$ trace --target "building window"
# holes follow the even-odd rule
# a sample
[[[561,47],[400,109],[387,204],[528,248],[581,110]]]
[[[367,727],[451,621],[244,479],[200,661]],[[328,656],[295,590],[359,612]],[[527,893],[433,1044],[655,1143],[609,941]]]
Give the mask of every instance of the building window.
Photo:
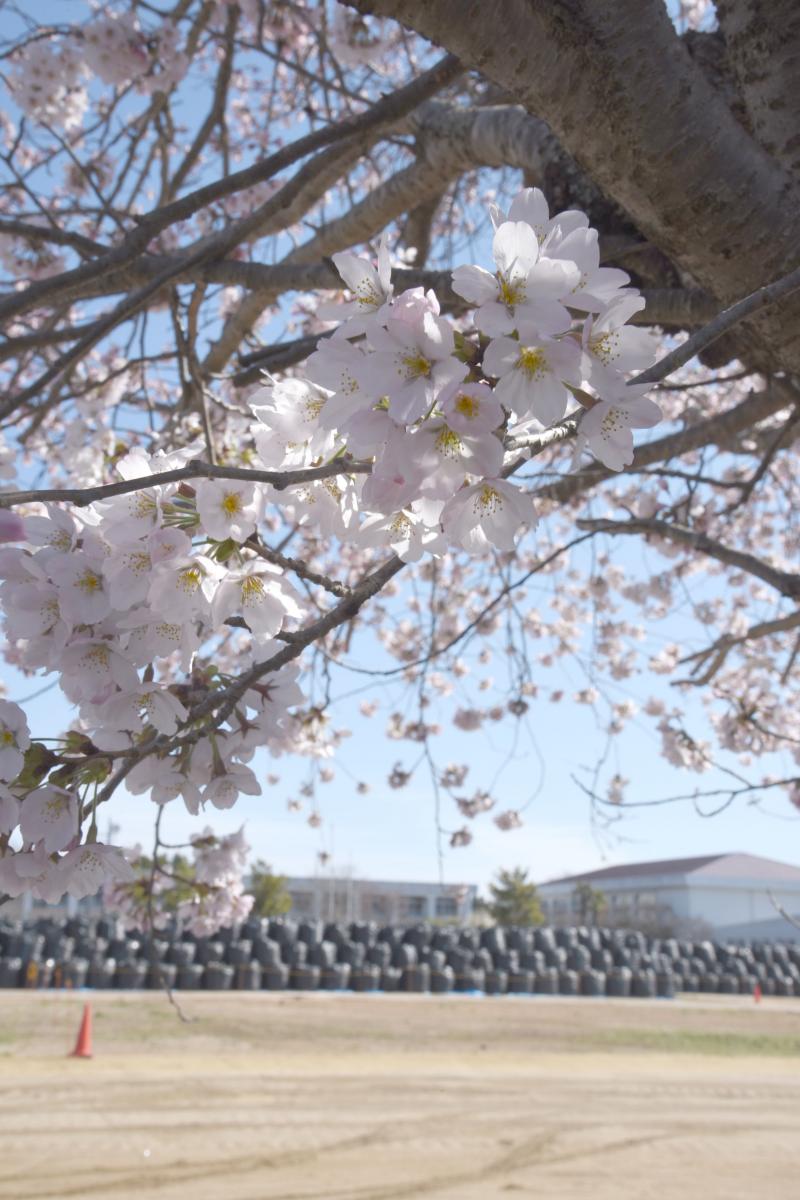
[[[427,916],[427,898],[423,896],[406,896],[401,898],[400,909],[402,916],[412,918]]]
[[[292,904],[292,911],[297,915],[310,915],[313,909],[313,895],[309,892],[298,892],[290,892]]]
[[[437,896],[435,903],[435,911],[437,917],[458,917],[458,904],[456,898],[452,896]]]
[[[388,920],[390,915],[390,899],[388,895],[372,894],[367,897],[366,909],[369,914],[370,918],[377,919]]]

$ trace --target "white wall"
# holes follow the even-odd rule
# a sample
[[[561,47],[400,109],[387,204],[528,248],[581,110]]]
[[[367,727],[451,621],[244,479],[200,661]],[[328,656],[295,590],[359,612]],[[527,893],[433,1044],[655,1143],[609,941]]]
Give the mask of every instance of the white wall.
[[[708,885],[694,886],[690,889],[691,916],[703,919],[715,927],[738,925],[760,922],[774,918],[778,915],[768,895],[768,887],[764,884],[751,884],[745,887],[730,883],[717,886]],[[784,889],[771,889],[778,903],[792,914],[800,910],[800,888]]]
[[[768,894],[770,889],[777,900],[791,915],[800,914],[800,885],[773,886],[757,879],[704,879],[699,876],[667,876],[618,878],[605,885],[599,881],[594,885],[609,898],[609,915],[613,914],[613,897],[617,896],[633,910],[636,895],[642,901],[650,900],[655,907],[669,906],[678,918],[702,920],[714,928],[739,927],[771,920],[778,916]],[[575,883],[542,884],[539,889],[542,899],[549,901],[557,899],[568,907],[558,918],[560,924],[574,924],[578,919],[571,906]]]

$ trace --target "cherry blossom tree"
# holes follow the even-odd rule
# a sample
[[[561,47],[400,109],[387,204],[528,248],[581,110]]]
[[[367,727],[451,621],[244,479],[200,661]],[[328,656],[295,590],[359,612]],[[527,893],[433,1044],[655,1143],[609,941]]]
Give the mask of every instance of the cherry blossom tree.
[[[720,803],[775,788],[800,807],[798,484],[792,461],[800,424],[800,100],[793,75],[800,47],[800,9],[790,0],[724,0],[665,6],[664,0],[516,0],[490,7],[473,0],[272,0],[181,0],[172,7],[122,0],[68,22],[37,20],[26,5],[3,5],[0,350],[0,595],[8,661],[24,673],[56,679],[75,714],[67,731],[32,729],[20,704],[0,700],[0,891],[52,899],[107,888],[132,922],[158,924],[158,898],[172,889],[197,932],[246,915],[244,833],[219,838],[204,822],[265,785],[255,754],[308,760],[309,825],[320,825],[315,792],[337,769],[336,680],[375,685],[360,709],[410,750],[387,775],[392,788],[428,771],[440,829],[454,849],[469,844],[483,817],[510,832],[523,823],[520,808],[503,808],[470,763],[444,763],[435,743],[444,723],[475,733],[500,721],[523,728],[536,706],[570,699],[545,674],[567,658],[591,663],[590,684],[573,698],[603,714],[591,803],[616,815],[629,803],[622,774],[604,772],[607,746],[633,719],[653,724],[667,761],[693,775],[727,763]],[[107,805],[153,805],[154,848],[132,852],[100,841],[97,822]],[[188,877],[172,879],[158,830],[170,803],[199,816]],[[675,638],[650,636],[681,605]],[[401,686],[404,703],[387,705],[381,683]],[[646,549],[635,561],[624,549],[634,538]],[[637,680],[638,702],[618,689]],[[500,682],[477,670],[495,661]]]

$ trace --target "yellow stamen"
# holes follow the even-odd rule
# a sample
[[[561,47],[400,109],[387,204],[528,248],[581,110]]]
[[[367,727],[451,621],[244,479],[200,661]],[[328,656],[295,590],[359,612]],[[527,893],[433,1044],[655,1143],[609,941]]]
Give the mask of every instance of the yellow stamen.
[[[590,338],[590,349],[593,355],[606,365],[611,364],[619,355],[619,337],[616,331],[609,331],[595,338]]]
[[[407,516],[402,512],[395,515],[390,525],[390,531],[399,536],[405,536],[410,528],[410,522]]]
[[[503,506],[503,498],[499,492],[486,483],[475,499],[475,508],[481,510],[484,516],[493,514]]]
[[[458,396],[454,405],[455,411],[467,419],[472,420],[479,415],[480,407],[480,401],[473,396],[463,393]]]
[[[448,427],[444,426],[437,436],[435,447],[438,452],[445,457],[458,458],[462,452],[463,446],[460,436]]]
[[[431,364],[419,351],[406,356],[401,360],[405,370],[405,375],[407,379],[412,379],[429,376],[431,369]]]
[[[520,370],[531,379],[542,374],[547,365],[546,357],[542,350],[534,347],[523,347],[520,351],[517,367]]]
[[[240,495],[236,492],[226,492],[222,500],[221,505],[222,509],[228,517],[233,517],[242,511],[242,504]]]
[[[363,306],[378,306],[380,299],[378,292],[373,283],[367,280],[363,280],[355,290],[354,294],[357,303]]]
[[[244,607],[249,604],[257,604],[263,599],[265,592],[264,586],[262,581],[258,576],[250,575],[241,580],[242,603]]]
[[[601,422],[601,435],[609,438],[626,427],[626,423],[622,418],[622,411],[617,408],[611,408]]]
[[[177,587],[187,594],[191,594],[195,592],[200,585],[202,577],[200,570],[196,567],[189,567],[178,573]]]
[[[502,274],[498,273],[498,281],[500,293],[500,299],[507,307],[512,308],[516,305],[524,302],[526,295],[526,288],[523,280],[517,280],[513,281],[508,279]]]
[[[102,578],[94,572],[88,568],[76,582],[76,586],[88,594],[102,590]]]

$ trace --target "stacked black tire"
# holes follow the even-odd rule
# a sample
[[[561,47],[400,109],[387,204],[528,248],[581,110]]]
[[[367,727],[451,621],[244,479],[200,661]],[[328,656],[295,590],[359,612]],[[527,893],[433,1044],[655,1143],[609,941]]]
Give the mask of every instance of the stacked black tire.
[[[42,919],[27,925],[0,921],[0,988],[75,988],[257,990],[460,993],[670,998],[680,991],[751,994],[758,984],[763,995],[800,996],[800,947],[792,942],[725,942],[646,938],[641,932],[588,928],[522,928],[392,927],[360,922],[347,924],[251,918],[238,927],[220,930],[211,937],[197,937],[174,926],[152,935],[128,932],[113,918]]]

